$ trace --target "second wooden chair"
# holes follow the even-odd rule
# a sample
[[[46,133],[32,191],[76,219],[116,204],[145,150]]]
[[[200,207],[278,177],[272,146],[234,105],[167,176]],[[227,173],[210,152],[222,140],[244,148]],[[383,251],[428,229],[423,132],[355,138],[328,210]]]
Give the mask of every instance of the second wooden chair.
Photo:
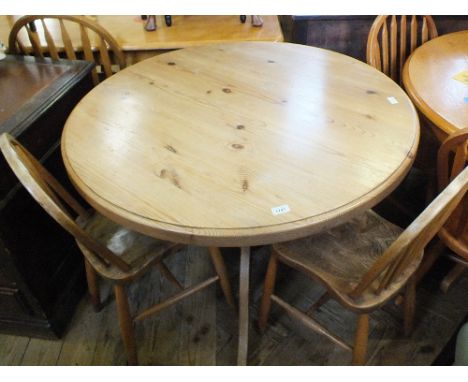
[[[441,289],[445,292],[447,292],[451,284],[461,276],[468,268],[468,197],[465,197],[464,201],[454,212],[448,221],[441,230],[438,235],[442,242],[455,254],[449,256],[456,264],[449,274],[442,280]],[[439,191],[441,191],[468,165],[468,127],[449,136],[442,144],[438,153],[438,161],[437,174]]]
[[[224,263],[219,250],[215,248],[210,249],[211,258],[217,274],[193,286],[185,288],[180,284],[164,263],[165,258],[179,249],[181,245],[151,238],[117,225],[95,211],[88,211],[79,204],[43,166],[17,141],[5,132],[0,138],[0,148],[12,170],[34,199],[67,231],[74,236],[84,256],[89,292],[95,309],[99,310],[101,305],[97,275],[113,282],[121,333],[127,353],[129,364],[136,365],[138,361],[133,324],[146,318],[219,281],[229,304],[234,305],[232,294]],[[158,268],[162,275],[175,285],[179,292],[165,300],[143,311],[132,315],[126,292],[126,286],[154,267]]]
[[[410,16],[382,15],[375,18],[368,35],[366,55],[367,63],[391,78],[401,86],[403,67],[408,57],[417,47],[438,36],[436,25],[431,16]],[[403,183],[386,200],[383,205],[390,214],[398,216],[397,221],[404,222],[405,225],[412,221],[428,202],[429,197],[435,191],[435,160],[438,142],[432,134],[427,133],[428,129],[421,129],[420,144],[414,166]],[[421,123],[425,125],[429,122],[420,114]],[[424,194],[424,189],[429,190]]]
[[[436,26],[431,16],[397,16],[394,15],[390,16],[377,16],[372,25],[368,35],[366,58],[368,64],[381,71],[393,79],[397,83],[401,84],[401,75],[403,66],[410,54],[420,45],[433,38],[437,37],[438,34]]]
[[[399,294],[404,292],[405,333],[411,332],[415,305],[415,273],[421,264],[425,247],[441,228],[466,195],[468,188],[468,167],[457,176],[449,185],[423,212],[406,230],[402,230],[370,210],[346,223],[328,231],[301,239],[279,244],[273,246],[265,280],[259,315],[259,326],[263,331],[266,327],[272,301],[284,308],[291,317],[298,319],[308,327],[324,335],[342,347],[353,352],[353,364],[360,365],[365,364],[366,358],[369,328],[369,314]],[[299,311],[274,293],[278,261],[308,276],[323,285],[328,291],[306,312]],[[358,314],[357,328],[353,348],[335,335],[310,316],[332,296],[344,307]]]
[[[20,17],[13,25],[9,35],[9,54],[32,54],[38,57],[43,57],[47,56],[55,60],[62,58],[66,58],[70,60],[82,59],[97,63],[92,73],[94,86],[98,84],[101,78],[108,78],[115,72],[125,68],[125,56],[117,40],[99,24],[89,17],[84,16],[34,15]]]

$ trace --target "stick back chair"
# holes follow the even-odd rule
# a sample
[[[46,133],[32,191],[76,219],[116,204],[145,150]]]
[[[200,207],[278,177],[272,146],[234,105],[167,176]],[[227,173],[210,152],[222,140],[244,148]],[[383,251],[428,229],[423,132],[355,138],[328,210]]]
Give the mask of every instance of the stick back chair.
[[[48,56],[55,60],[66,58],[71,60],[82,59],[97,63],[92,72],[94,86],[99,83],[100,77],[107,78],[117,71],[125,67],[125,59],[124,54],[116,39],[103,27],[88,17],[83,16],[57,15],[29,15],[22,17],[15,22],[9,34],[9,53],[14,54],[32,54],[38,57]],[[29,39],[31,46],[27,47],[24,42]],[[75,36],[80,36],[80,41],[76,41]]]
[[[18,142],[5,132],[0,138],[0,148],[9,166],[34,199],[67,231],[74,236],[84,256],[86,275],[92,302],[96,310],[101,309],[98,279],[98,275],[113,282],[121,334],[127,354],[129,364],[138,364],[133,324],[146,318],[219,281],[229,304],[234,305],[230,287],[224,263],[219,250],[215,248],[210,249],[211,258],[217,275],[188,288],[182,286],[164,263],[165,257],[177,251],[181,245],[151,238],[117,225],[95,211],[89,211],[82,207],[44,167]],[[126,286],[154,267],[157,267],[161,274],[177,287],[178,292],[160,303],[132,315],[126,291]]]
[[[367,63],[389,76],[397,83],[401,84],[401,75],[403,66],[407,58],[417,47],[425,42],[438,36],[437,29],[434,21],[431,16],[394,16],[396,15],[388,16],[377,16],[371,27],[368,37],[366,54],[367,58]]]
[[[382,15],[376,17],[369,31],[366,51],[367,63],[387,75],[400,85],[402,85],[402,70],[407,59],[414,50],[425,42],[438,36],[436,25],[431,16],[410,16]],[[437,149],[435,138],[426,132],[427,129],[421,129],[420,148],[416,157],[414,166],[409,175],[396,191],[387,198],[386,202],[390,208],[404,218],[409,224],[421,210],[421,207],[427,205],[429,201],[429,196],[433,196],[435,189],[435,160]],[[416,202],[407,197],[409,191],[419,183],[424,184],[424,188],[428,190],[424,199]],[[422,124],[428,123],[424,117],[420,116]]]
[[[415,281],[414,274],[422,260],[425,247],[441,228],[466,195],[468,188],[468,167],[457,176],[448,186],[404,231],[370,210],[346,223],[328,231],[297,240],[278,244],[273,246],[265,278],[263,294],[260,307],[259,324],[261,330],[265,330],[272,301],[282,307],[293,318],[299,319],[305,326],[322,334],[340,346],[353,352],[353,364],[362,365],[366,360],[369,325],[369,314],[403,291],[404,295],[404,309],[405,331],[408,335],[412,328],[415,299]],[[327,291],[306,313],[297,309],[273,293],[278,265],[279,261],[317,281],[325,287]],[[331,297],[335,299],[345,308],[358,313],[357,328],[353,347],[331,332],[312,317],[313,312]]]
[[[455,266],[444,279],[441,284],[441,289],[445,292],[447,292],[451,284],[458,279],[468,266],[468,197],[465,197],[464,201],[454,212],[447,222],[440,231],[438,236],[447,247],[456,254],[448,256],[457,264]],[[438,186],[440,192],[468,165],[468,127],[449,136],[442,144],[438,152],[437,170]]]

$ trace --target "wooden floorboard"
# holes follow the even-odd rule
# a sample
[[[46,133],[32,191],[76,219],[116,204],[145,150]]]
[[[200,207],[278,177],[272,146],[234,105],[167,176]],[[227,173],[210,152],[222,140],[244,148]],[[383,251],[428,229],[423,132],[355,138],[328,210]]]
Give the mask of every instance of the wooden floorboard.
[[[53,341],[41,339],[32,338],[27,347],[24,353],[24,355],[21,361],[21,365],[30,366],[38,365],[49,366],[55,366],[59,357],[63,345],[63,341]]]
[[[183,319],[181,328],[179,348],[184,350],[184,365],[201,365],[212,366],[216,365],[216,344],[217,340],[216,331],[216,285],[212,285],[204,290],[181,302],[183,312],[190,312],[189,319]],[[186,263],[185,274],[187,275],[186,286],[193,285],[209,278],[215,273],[205,248],[192,248],[186,251]]]
[[[9,335],[0,334],[0,365],[3,366],[13,365],[11,366],[21,365],[22,360],[28,347],[28,345],[31,339],[26,337],[13,336]]]
[[[237,341],[237,311],[226,303],[218,285],[213,285],[172,307],[135,325],[140,365],[234,365],[236,361]],[[369,365],[431,365],[468,314],[466,295],[468,288],[467,274],[444,295],[439,289],[440,275],[430,272],[418,288],[415,327],[411,337],[404,337],[402,330],[401,308],[392,302],[371,315],[368,360]],[[95,314],[86,296],[82,299],[63,339],[56,341],[0,334],[0,365],[126,365],[126,359],[116,315],[115,302],[108,284],[102,282],[101,290],[106,302],[104,308]],[[327,339],[305,328],[291,319],[278,306],[273,306],[268,328],[261,334],[256,325],[259,301],[269,252],[267,247],[259,247],[252,251],[250,315],[249,365],[350,365],[350,353],[336,346]],[[190,246],[166,262],[184,286],[191,285],[214,274],[207,249]],[[297,307],[305,308],[314,302],[324,291],[321,287],[294,271],[280,268],[276,292]],[[175,287],[154,270],[129,289],[133,311],[157,302],[176,292]],[[356,320],[354,314],[345,310],[336,302],[331,299],[316,312],[316,319],[330,328],[346,341],[352,343]],[[238,291],[238,252],[233,249],[223,250],[236,298]],[[436,267],[445,266],[438,261]]]

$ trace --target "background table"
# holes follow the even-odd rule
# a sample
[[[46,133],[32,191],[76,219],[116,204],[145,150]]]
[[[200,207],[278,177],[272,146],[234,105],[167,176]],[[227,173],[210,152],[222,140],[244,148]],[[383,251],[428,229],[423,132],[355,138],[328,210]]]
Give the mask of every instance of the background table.
[[[167,27],[164,20],[164,16],[157,16],[157,30],[150,32],[144,30],[145,23],[139,15],[132,16],[128,15],[112,16],[101,15],[97,16],[88,16],[100,24],[114,36],[122,48],[126,56],[127,64],[132,64],[165,51],[218,42],[261,41],[283,41],[283,37],[277,16],[262,16],[264,23],[261,28],[251,26],[250,16],[244,24],[240,22],[239,16],[234,15],[226,16],[172,16],[173,22],[171,27]],[[0,16],[0,40],[7,44],[9,31],[14,22],[19,16]],[[70,29],[70,35],[74,46],[80,46],[79,29]],[[60,34],[60,27],[54,20],[48,27],[52,34]],[[22,37],[28,47],[31,44],[24,33]]]
[[[436,136],[442,141],[450,134],[460,129],[468,127],[468,86],[452,77],[464,71],[468,74],[468,31],[462,31],[441,36],[424,44],[414,51],[405,64],[403,75],[403,83],[408,94],[422,114],[430,121]]]
[[[249,42],[188,48],[155,57],[125,69],[96,87],[74,110],[67,121],[62,138],[62,154],[71,179],[87,200],[102,213],[115,221],[149,235],[178,242],[206,246],[241,246],[240,327],[239,364],[245,363],[247,350],[249,246],[273,243],[301,237],[339,223],[377,203],[395,188],[410,168],[418,145],[419,127],[416,111],[403,90],[382,73],[361,62],[334,52],[294,44]]]

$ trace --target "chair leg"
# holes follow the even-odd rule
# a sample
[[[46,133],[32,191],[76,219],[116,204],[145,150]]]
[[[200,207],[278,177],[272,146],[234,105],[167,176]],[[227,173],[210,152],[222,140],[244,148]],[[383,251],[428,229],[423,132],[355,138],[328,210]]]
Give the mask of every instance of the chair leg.
[[[233,307],[235,306],[234,300],[231,287],[227,273],[226,268],[220,249],[216,247],[210,247],[209,251],[213,265],[218,276],[220,280],[220,284],[225,297],[229,305]]]
[[[312,304],[308,310],[307,309],[306,315],[311,316],[316,311],[323,305],[330,300],[331,297],[329,293],[327,292],[325,292],[316,302]]]
[[[120,328],[121,334],[127,354],[128,362],[129,365],[137,365],[138,363],[136,347],[134,335],[133,325],[133,321],[130,312],[128,300],[127,295],[125,289],[125,285],[115,284],[114,289],[116,299],[118,314]]]
[[[163,276],[170,282],[180,291],[184,289],[184,286],[182,285],[168,268],[163,261],[162,259],[161,261],[160,261],[156,263],[156,267]]]
[[[258,324],[261,331],[264,331],[266,328],[268,317],[270,312],[271,304],[271,296],[273,292],[276,278],[278,263],[278,259],[276,253],[272,252],[269,261],[264,283],[264,289],[260,305],[259,315],[259,319]]]
[[[368,342],[369,326],[369,318],[368,314],[362,314],[358,316],[357,326],[354,344],[353,353],[353,357],[352,361],[353,365],[365,365],[366,361],[367,346]]]
[[[416,278],[414,277],[410,279],[406,287],[404,301],[404,332],[407,337],[412,333],[413,326],[415,307],[416,283]]]
[[[444,278],[441,283],[440,287],[443,292],[447,293],[450,287],[467,269],[466,265],[460,264],[456,264],[452,269]]]
[[[93,307],[95,312],[99,312],[101,309],[100,293],[99,289],[97,273],[96,272],[87,259],[84,260],[85,265],[85,269],[88,288],[89,293]]]

